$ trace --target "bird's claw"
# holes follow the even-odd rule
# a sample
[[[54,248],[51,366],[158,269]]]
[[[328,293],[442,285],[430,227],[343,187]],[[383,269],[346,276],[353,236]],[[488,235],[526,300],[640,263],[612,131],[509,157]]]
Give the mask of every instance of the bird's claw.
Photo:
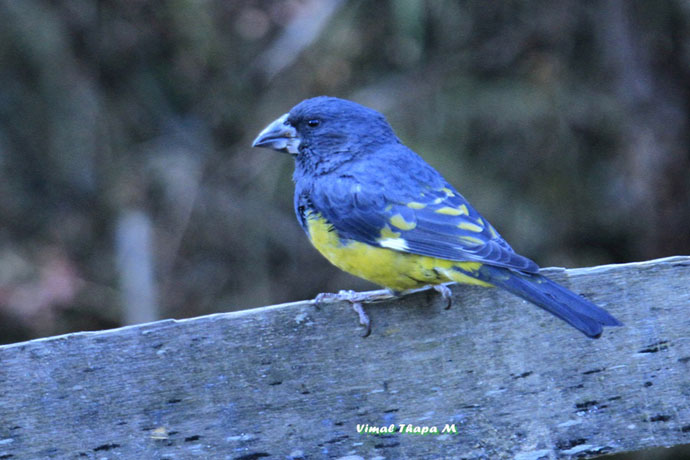
[[[326,303],[330,303],[344,301],[351,303],[354,310],[358,315],[360,325],[364,326],[365,331],[361,337],[368,337],[371,333],[371,322],[363,307],[363,303],[370,303],[391,298],[394,295],[387,291],[359,292],[351,290],[342,290],[337,293],[321,293],[316,296],[313,302],[317,308]]]
[[[313,302],[314,306],[318,309],[324,304],[326,303],[335,302],[334,297],[338,295],[337,294],[331,293],[320,293],[314,298]]]
[[[445,284],[432,285],[432,288],[436,291],[441,294],[442,298],[446,301],[446,306],[443,308],[447,310],[451,308],[452,304],[452,293],[449,287]]]

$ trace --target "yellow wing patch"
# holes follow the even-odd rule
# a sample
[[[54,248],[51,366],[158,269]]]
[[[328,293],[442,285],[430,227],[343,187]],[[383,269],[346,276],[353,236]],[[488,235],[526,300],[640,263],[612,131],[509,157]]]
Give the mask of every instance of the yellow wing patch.
[[[400,232],[396,232],[392,230],[389,226],[385,225],[381,231],[380,235],[381,239],[393,239],[400,238],[401,234]],[[324,218],[319,218],[322,219]]]
[[[478,238],[471,236],[460,236],[459,239],[464,242],[470,245],[478,245],[485,244],[483,243],[485,242]]]
[[[424,209],[427,205],[423,203],[412,201],[414,202],[411,202],[407,203],[407,207],[412,208],[410,209],[415,209],[419,210],[420,209]]]
[[[450,189],[446,187],[444,187],[439,190],[445,193],[447,197],[454,197],[455,195],[455,193]]]
[[[393,226],[398,228],[402,230],[408,231],[414,229],[416,226],[416,222],[408,222],[404,219],[402,215],[398,213],[389,219],[389,221]]]
[[[456,208],[446,206],[435,210],[434,212],[440,214],[448,215],[452,216],[467,215],[469,214],[466,204],[465,206],[464,204]]]
[[[457,227],[463,230],[471,231],[473,232],[480,233],[483,231],[483,227],[479,225],[469,222],[467,222],[463,221],[458,224]]]

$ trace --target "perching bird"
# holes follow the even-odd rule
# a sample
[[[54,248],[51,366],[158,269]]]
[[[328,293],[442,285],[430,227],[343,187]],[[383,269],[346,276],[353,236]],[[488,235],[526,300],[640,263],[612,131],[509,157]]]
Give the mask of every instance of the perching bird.
[[[295,184],[294,207],[299,222],[316,248],[334,265],[347,272],[385,287],[397,293],[429,285],[434,286],[449,301],[450,293],[443,283],[452,282],[502,288],[548,311],[590,337],[599,337],[603,326],[620,326],[620,322],[602,308],[541,275],[536,263],[516,253],[487,220],[480,215],[439,173],[399,140],[385,118],[376,111],[350,101],[324,96],[305,100],[267,126],[252,143],[256,147],[266,147],[291,154],[295,160],[294,180]],[[360,314],[360,321],[369,328],[368,319],[361,306],[362,296],[351,292],[342,294]]]

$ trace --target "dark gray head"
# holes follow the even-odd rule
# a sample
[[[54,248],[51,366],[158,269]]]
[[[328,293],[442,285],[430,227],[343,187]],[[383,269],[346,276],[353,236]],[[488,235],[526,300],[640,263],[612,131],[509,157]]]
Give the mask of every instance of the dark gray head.
[[[253,142],[253,146],[270,148],[292,154],[296,159],[298,164],[313,170],[331,169],[365,152],[370,152],[382,145],[399,142],[392,129],[383,116],[378,112],[353,102],[333,97],[321,96],[305,100],[267,126]]]

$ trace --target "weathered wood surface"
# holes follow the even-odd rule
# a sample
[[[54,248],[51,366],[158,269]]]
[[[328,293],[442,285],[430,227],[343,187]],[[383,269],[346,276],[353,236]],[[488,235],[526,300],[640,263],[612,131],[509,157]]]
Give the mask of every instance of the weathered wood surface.
[[[361,339],[354,314],[348,306],[334,303],[317,310],[308,303],[296,303],[180,321],[169,320],[95,333],[80,333],[0,347],[0,459],[67,458],[187,459],[192,458],[368,458],[565,458],[690,443],[690,257],[677,257],[650,262],[572,270],[548,269],[549,276],[600,303],[625,323],[625,327],[606,330],[601,340],[591,340],[542,311],[509,294],[481,288],[454,287],[454,308],[444,311],[436,292],[422,292],[395,302],[368,306],[375,329],[369,338]],[[356,425],[434,427],[455,426],[457,433],[423,436],[401,433],[378,435],[358,433]]]

